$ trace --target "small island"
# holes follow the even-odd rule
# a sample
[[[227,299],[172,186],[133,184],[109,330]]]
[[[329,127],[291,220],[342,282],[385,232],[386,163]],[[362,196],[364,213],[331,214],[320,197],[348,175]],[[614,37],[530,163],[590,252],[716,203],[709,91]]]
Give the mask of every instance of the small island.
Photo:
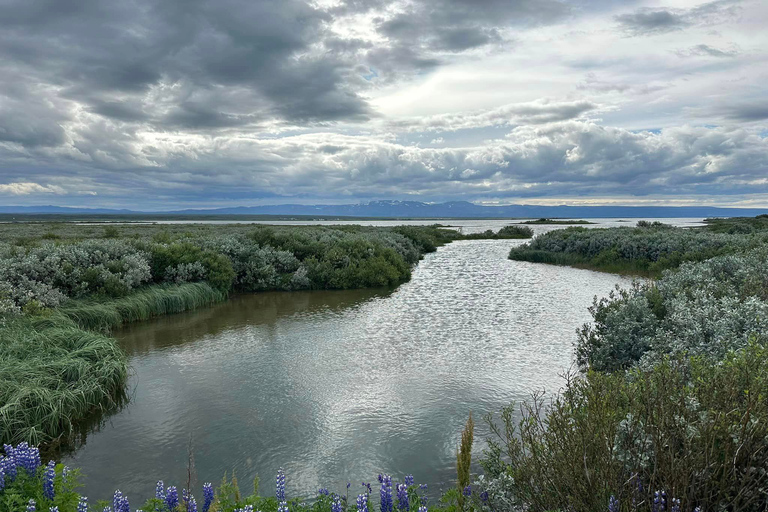
[[[536,225],[537,224],[560,225],[583,225],[596,224],[585,220],[559,219],[540,218],[540,219],[521,222],[520,224]]]

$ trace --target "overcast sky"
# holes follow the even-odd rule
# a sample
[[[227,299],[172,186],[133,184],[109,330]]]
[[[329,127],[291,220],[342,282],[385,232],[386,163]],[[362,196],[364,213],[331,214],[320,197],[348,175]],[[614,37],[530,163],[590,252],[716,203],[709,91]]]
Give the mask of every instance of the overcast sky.
[[[667,1],[571,0],[269,0],[0,0],[0,205],[44,204],[165,209],[178,207],[288,203],[355,203],[374,199],[459,200],[488,203],[577,204],[638,204],[768,206],[768,4],[765,0]]]

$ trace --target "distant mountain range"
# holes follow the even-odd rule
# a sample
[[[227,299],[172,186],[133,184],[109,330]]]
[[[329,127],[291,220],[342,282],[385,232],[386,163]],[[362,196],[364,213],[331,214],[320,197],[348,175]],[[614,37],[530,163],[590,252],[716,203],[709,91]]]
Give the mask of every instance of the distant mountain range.
[[[305,205],[293,204],[207,209],[189,209],[173,211],[136,211],[124,209],[97,209],[48,206],[0,206],[0,214],[57,215],[104,215],[179,216],[277,216],[403,218],[606,218],[624,217],[634,218],[755,216],[761,214],[768,214],[768,208],[724,208],[704,206],[564,206],[524,205],[486,206],[460,201],[441,203],[427,203],[412,201],[374,201],[370,203],[338,205]]]

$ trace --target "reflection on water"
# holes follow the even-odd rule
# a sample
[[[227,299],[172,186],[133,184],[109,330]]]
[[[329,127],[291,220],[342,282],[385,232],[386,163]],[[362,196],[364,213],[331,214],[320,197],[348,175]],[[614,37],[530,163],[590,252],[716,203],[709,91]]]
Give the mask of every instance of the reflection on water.
[[[583,270],[506,260],[510,248],[521,241],[457,241],[426,257],[413,272],[412,280],[396,289],[242,295],[215,307],[141,324],[117,333],[133,366],[132,402],[87,439],[86,445],[65,459],[68,464],[84,469],[87,493],[94,499],[108,498],[117,487],[138,503],[152,495],[155,481],[162,478],[169,485],[185,485],[189,441],[193,446],[198,493],[203,481],[219,481],[225,471],[235,471],[243,483],[260,474],[266,493],[279,466],[286,468],[289,495],[309,495],[322,485],[341,490],[349,480],[356,486],[383,471],[402,477],[407,471],[436,491],[454,478],[455,448],[469,410],[479,417],[543,388],[555,392],[562,384],[561,374],[572,364],[572,345],[577,327],[590,318],[586,309],[594,295],[606,295],[616,283],[628,284],[625,278]],[[479,455],[485,430],[479,424],[474,452]]]

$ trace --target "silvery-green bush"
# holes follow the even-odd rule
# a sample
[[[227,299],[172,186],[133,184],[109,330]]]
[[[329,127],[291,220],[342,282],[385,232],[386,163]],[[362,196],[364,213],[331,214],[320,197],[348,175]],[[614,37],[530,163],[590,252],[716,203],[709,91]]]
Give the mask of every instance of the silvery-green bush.
[[[656,282],[636,283],[629,289],[615,290],[608,298],[596,299],[590,310],[595,322],[586,325],[580,330],[577,346],[577,359],[582,366],[602,371],[614,371],[624,369],[636,364],[652,365],[665,355],[699,355],[719,359],[730,351],[745,346],[750,338],[765,339],[768,335],[768,277],[765,270],[768,266],[768,249],[758,248],[742,254],[732,254],[703,261],[683,263],[677,270],[668,271]]]

